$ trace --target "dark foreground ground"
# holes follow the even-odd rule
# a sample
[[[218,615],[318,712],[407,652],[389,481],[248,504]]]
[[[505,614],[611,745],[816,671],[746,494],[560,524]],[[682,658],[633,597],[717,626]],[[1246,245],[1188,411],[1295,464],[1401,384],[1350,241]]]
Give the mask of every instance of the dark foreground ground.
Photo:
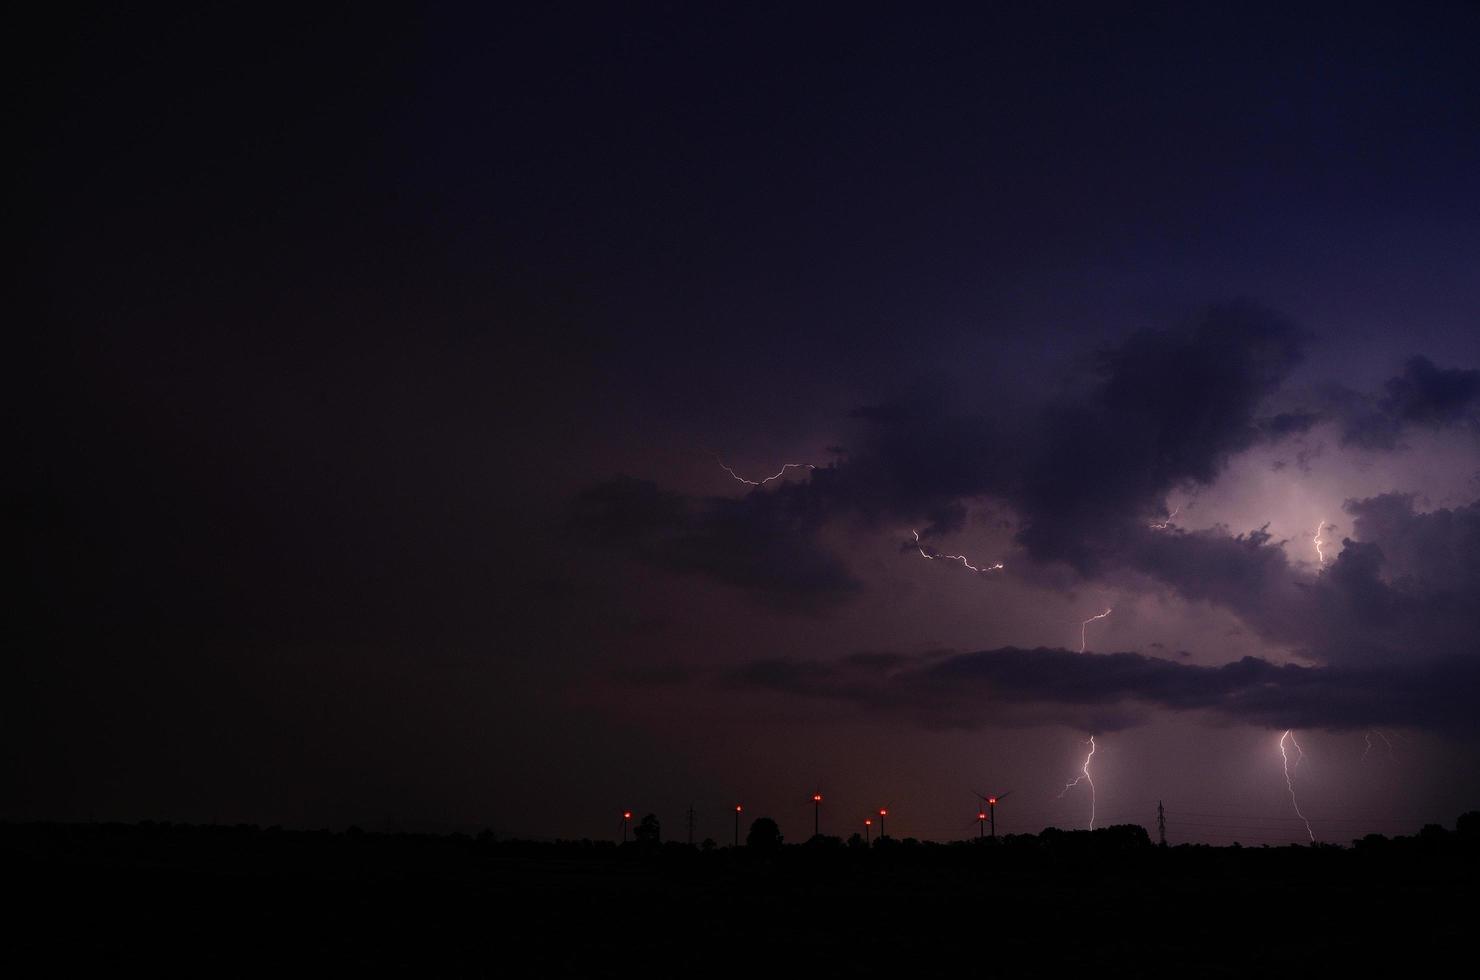
[[[487,838],[300,832],[218,827],[0,824],[0,866],[9,903],[0,969],[12,976],[129,968],[203,975],[311,971],[527,976],[1046,976],[1327,977],[1354,970],[1423,977],[1467,973],[1474,967],[1478,850],[1453,834],[1337,848],[1226,849],[1149,847],[1134,839],[1072,834],[1014,838],[1001,845],[903,845],[867,850],[805,844],[772,851],[502,842]]]

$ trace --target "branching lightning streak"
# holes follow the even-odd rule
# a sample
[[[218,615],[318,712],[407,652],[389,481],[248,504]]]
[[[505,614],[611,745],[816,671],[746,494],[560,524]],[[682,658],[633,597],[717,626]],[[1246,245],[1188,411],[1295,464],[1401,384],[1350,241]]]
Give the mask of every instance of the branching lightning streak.
[[[1004,563],[999,562],[981,567],[973,565],[965,556],[944,554],[937,552],[933,554],[927,552],[924,548],[917,530],[913,530],[914,539],[921,557],[931,560],[941,559],[960,562],[964,567],[979,574],[1005,569]]]
[[[741,476],[716,456],[716,462],[735,480],[746,485],[758,487],[782,477],[792,468],[804,468],[815,471],[816,465],[808,463],[786,463],[774,474],[758,481],[745,478]]]
[[[1318,525],[1314,537],[1314,544],[1318,557],[1318,565],[1324,568],[1325,558],[1323,548],[1324,543],[1321,537],[1322,532],[1327,525],[1323,519]]]
[[[1086,628],[1089,623],[1108,617],[1112,612],[1113,608],[1107,608],[1105,611],[1086,620],[1081,622],[1081,645],[1079,650],[1080,654],[1086,652]]]
[[[1303,751],[1294,736],[1292,730],[1286,730],[1282,735],[1279,744],[1283,762],[1286,781],[1293,808],[1304,824],[1311,842],[1315,843],[1315,839],[1309,822],[1300,809],[1293,784],[1293,779],[1304,756]],[[1291,762],[1286,746],[1287,739],[1293,746],[1297,754],[1292,768]]]
[[[1091,814],[1089,828],[1092,832],[1095,828],[1096,806],[1095,784],[1090,773],[1090,764],[1096,749],[1095,737],[1091,734],[1087,744],[1091,747],[1082,766],[1081,775],[1077,776],[1071,781],[1067,783],[1057,798],[1061,799],[1067,791],[1083,782],[1088,782],[1091,798]]]

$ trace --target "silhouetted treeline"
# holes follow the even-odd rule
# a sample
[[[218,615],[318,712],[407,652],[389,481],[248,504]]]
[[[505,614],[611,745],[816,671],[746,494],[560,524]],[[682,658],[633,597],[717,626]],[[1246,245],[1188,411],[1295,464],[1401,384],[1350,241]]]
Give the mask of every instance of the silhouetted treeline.
[[[196,825],[161,822],[68,824],[0,822],[0,853],[6,861],[96,863],[108,866],[205,867],[259,874],[275,869],[299,871],[381,868],[468,874],[475,872],[481,858],[575,859],[621,861],[663,859],[685,861],[697,858],[712,864],[760,859],[807,862],[834,855],[864,861],[887,859],[942,866],[955,862],[1045,861],[1143,857],[1157,850],[1167,853],[1225,853],[1231,861],[1252,853],[1338,852],[1358,856],[1464,856],[1480,850],[1480,810],[1460,815],[1453,830],[1433,823],[1408,836],[1367,835],[1346,846],[1324,843],[1256,846],[1183,844],[1159,850],[1141,825],[1116,825],[1089,831],[1046,828],[1039,833],[939,842],[881,836],[866,844],[856,833],[849,840],[821,834],[799,843],[786,843],[773,820],[755,819],[742,847],[718,846],[710,839],[699,845],[660,840],[660,822],[650,814],[643,819],[628,842],[589,839],[542,841],[503,839],[493,832],[438,834],[367,832],[355,827],[342,831],[265,828],[254,825]]]
[[[888,838],[865,845],[826,835],[790,844],[769,821],[752,823],[749,846],[688,846],[646,832],[631,842],[502,840],[492,833],[439,835],[285,830],[250,826],[0,823],[0,871],[20,909],[10,914],[0,966],[41,961],[51,973],[142,964],[210,974],[303,968],[440,973],[507,973],[590,976],[733,972],[821,975],[937,974],[990,955],[992,967],[1030,978],[1086,970],[1105,976],[1328,975],[1339,967],[1388,968],[1429,976],[1441,957],[1468,950],[1470,901],[1480,880],[1480,814],[1470,813],[1451,828],[1429,826],[1408,837],[1364,837],[1353,846],[1159,847],[1136,825],[940,843]]]

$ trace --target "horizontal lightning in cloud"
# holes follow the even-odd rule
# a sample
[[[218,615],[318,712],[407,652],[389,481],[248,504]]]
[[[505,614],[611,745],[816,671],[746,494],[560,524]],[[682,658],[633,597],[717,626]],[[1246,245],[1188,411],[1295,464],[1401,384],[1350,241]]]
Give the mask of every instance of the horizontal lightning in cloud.
[[[1165,520],[1160,522],[1152,522],[1147,525],[1150,529],[1161,530],[1165,530],[1172,526],[1173,519],[1177,516],[1180,511],[1180,504],[1170,512]]]
[[[807,463],[786,463],[776,473],[759,480],[752,480],[742,476],[716,456],[716,461],[721,468],[735,480],[745,485],[758,487],[782,478],[790,469],[802,469],[814,470],[818,468],[813,464]]]
[[[922,557],[931,560],[946,560],[959,562],[963,567],[979,574],[984,574],[988,572],[1003,570],[1005,566],[1001,561],[980,567],[971,563],[965,556],[944,554],[931,549],[932,553],[925,550],[917,530],[912,530],[917,549]]]

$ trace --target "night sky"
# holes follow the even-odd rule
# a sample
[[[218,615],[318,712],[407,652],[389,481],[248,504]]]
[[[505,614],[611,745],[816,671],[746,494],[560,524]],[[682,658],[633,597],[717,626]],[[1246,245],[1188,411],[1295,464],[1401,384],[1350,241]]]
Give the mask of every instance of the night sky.
[[[1446,823],[1480,799],[1480,7],[1460,3],[1291,11],[1247,5],[975,5],[967,11],[799,10],[796,5],[485,6],[382,14],[351,3],[283,15],[221,2],[175,12],[75,14],[28,38],[14,116],[9,224],[17,241],[8,362],[7,547],[17,566],[0,681],[0,817],[493,830],[530,837],[612,837],[622,809],[657,813],[672,838],[692,801],[700,835],[728,841],[735,802],[804,840],[819,790],[824,831],[846,835],[885,805],[892,835],[947,839],[975,834],[976,791],[1014,794],[998,808],[999,833],[1089,826],[1089,786],[1072,786],[1094,736],[1095,825],[1153,822],[1162,799],[1171,841],[1334,842]],[[1295,811],[1279,748],[1286,730],[1304,752],[1292,784],[1311,834]]]

